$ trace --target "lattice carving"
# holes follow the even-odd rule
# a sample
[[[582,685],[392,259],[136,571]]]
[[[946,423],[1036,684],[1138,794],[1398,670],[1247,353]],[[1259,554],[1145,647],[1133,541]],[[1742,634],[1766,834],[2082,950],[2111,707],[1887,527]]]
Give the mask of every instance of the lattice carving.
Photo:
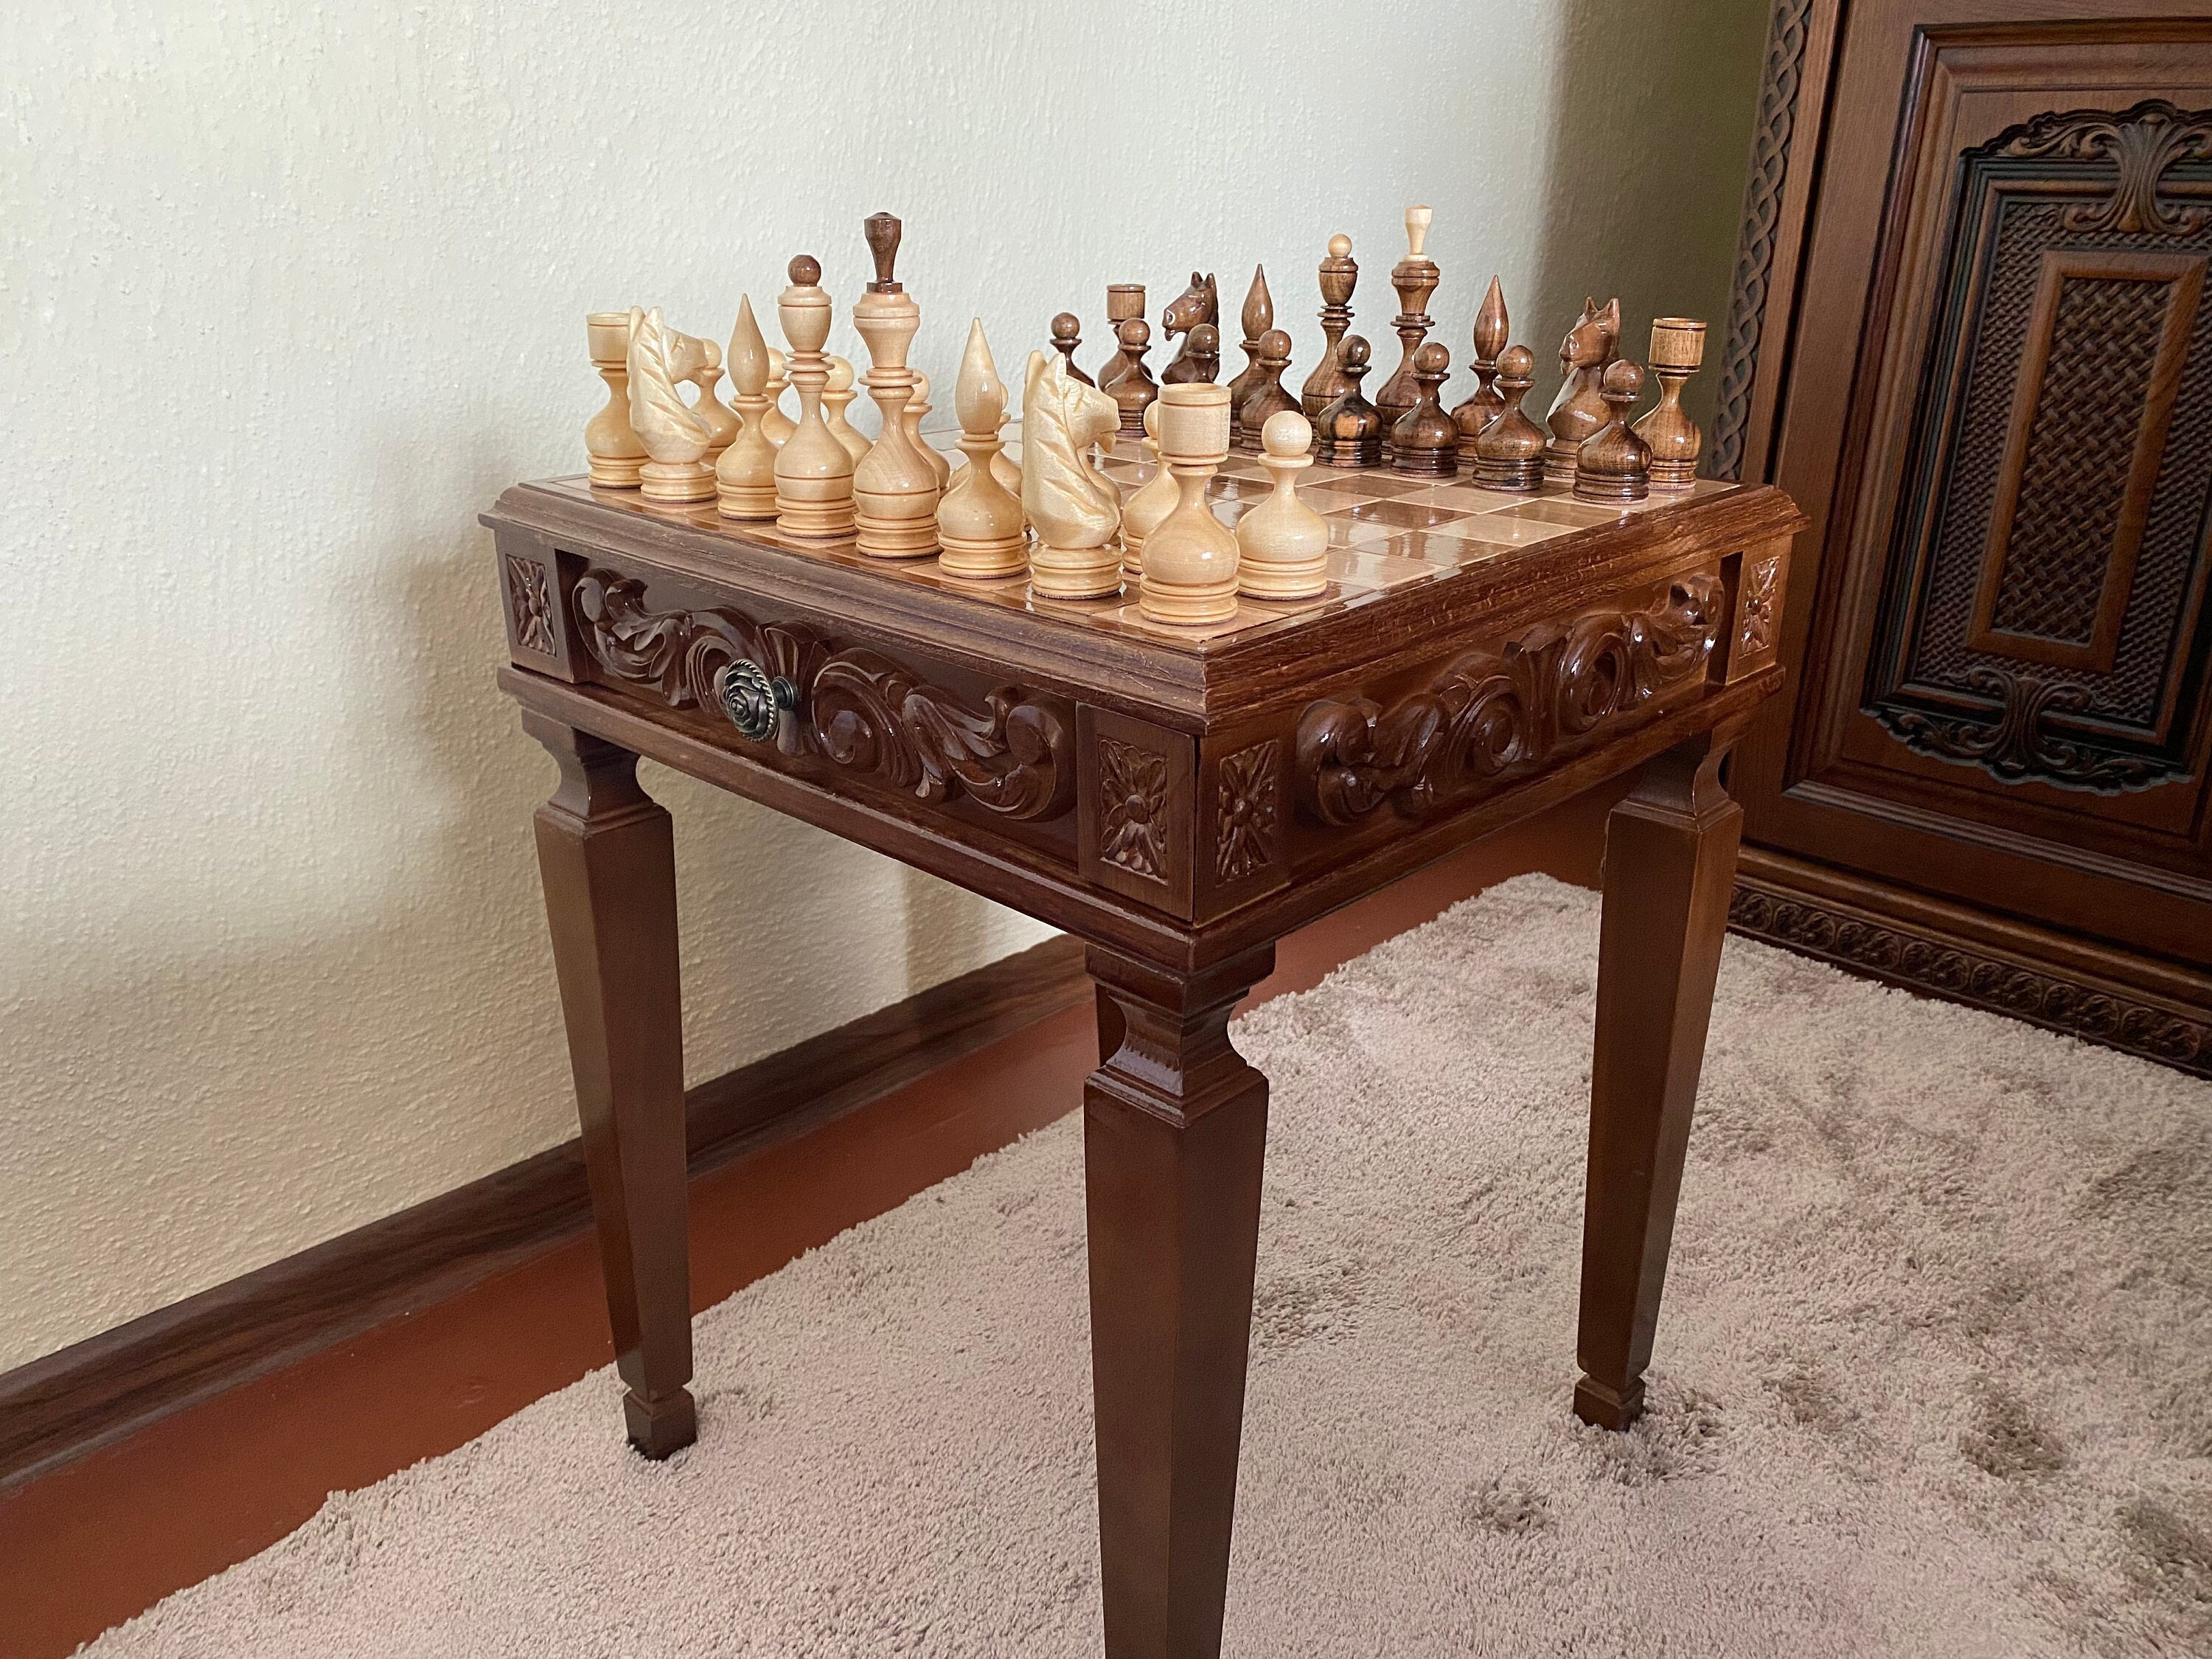
[[[1452,660],[1429,684],[1384,707],[1370,699],[1316,701],[1305,710],[1297,728],[1296,770],[1300,807],[1323,823],[1354,823],[1388,801],[1409,817],[1485,793],[1507,776],[1540,766],[1563,744],[1626,723],[1670,691],[1702,677],[1723,626],[1724,594],[1718,577],[1700,573],[1676,580],[1661,601],[1644,609],[1595,611],[1566,624],[1543,623],[1493,653],[1474,651]]]
[[[793,706],[778,719],[775,746],[791,757],[817,756],[934,803],[963,795],[988,811],[1016,819],[1046,819],[1070,810],[1073,793],[1072,744],[1059,715],[1011,685],[993,690],[981,709],[877,653],[860,647],[837,651],[800,624],[762,624],[730,608],[653,611],[646,605],[644,583],[600,569],[580,577],[574,593],[586,648],[601,668],[620,680],[650,688],[671,707],[721,708],[722,677],[734,660],[746,659],[793,688]]]
[[[2212,1076],[2212,1025],[2176,1015],[2171,1011],[2087,988],[2048,972],[2039,972],[1800,900],[1739,884],[1733,896],[1729,925],[1739,932],[1939,997],[2029,1020],[2053,1030],[2160,1061],[2200,1075]]]
[[[1917,750],[1947,759],[1979,763],[1995,776],[2009,783],[2033,780],[2106,793],[2149,787],[2178,775],[2179,768],[2154,758],[2106,750],[2064,738],[2048,723],[2052,714],[2079,714],[2087,707],[2088,695],[2081,687],[1986,665],[1967,672],[1967,686],[1997,703],[1995,719],[1971,714],[1945,719],[1913,708],[1875,707],[1875,716],[1887,730]]]

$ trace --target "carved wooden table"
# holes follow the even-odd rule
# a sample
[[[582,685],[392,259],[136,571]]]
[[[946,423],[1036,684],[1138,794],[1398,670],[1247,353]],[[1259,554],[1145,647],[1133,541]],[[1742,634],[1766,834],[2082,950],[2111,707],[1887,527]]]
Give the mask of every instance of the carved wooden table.
[[[1231,623],[1188,630],[1146,624],[1129,601],[1032,601],[1023,581],[981,585],[719,519],[563,479],[514,487],[491,513],[513,663],[501,680],[562,770],[536,826],[631,1441],[659,1457],[693,1439],[677,924],[671,820],[635,781],[641,754],[846,836],[1083,937],[1097,988],[1102,1064],[1085,1088],[1089,1245],[1105,1643],[1115,1659],[1218,1652],[1254,1282],[1267,1089],[1225,1033],[1237,1001],[1270,971],[1277,938],[1449,851],[1617,774],[1644,770],[1608,823],[1575,1409],[1586,1421],[1623,1427],[1639,1413],[1734,869],[1740,814],[1718,775],[1728,748],[1778,681],[1774,632],[1798,510],[1776,489],[1715,484],[1618,509],[1374,472],[1313,470],[1303,492],[1333,523],[1330,591],[1310,603],[1245,604]],[[1256,462],[1232,457],[1212,490],[1225,522],[1268,490]],[[1105,462],[1125,490],[1148,471],[1128,451]]]

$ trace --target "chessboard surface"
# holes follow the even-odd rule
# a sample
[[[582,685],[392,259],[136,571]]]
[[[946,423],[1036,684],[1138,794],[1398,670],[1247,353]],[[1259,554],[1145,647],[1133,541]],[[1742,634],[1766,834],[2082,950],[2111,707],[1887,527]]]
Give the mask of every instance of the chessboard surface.
[[[1207,626],[1174,626],[1142,617],[1132,586],[1117,597],[1079,602],[1034,597],[1025,577],[978,581],[945,575],[934,556],[897,561],[861,555],[849,538],[827,541],[787,537],[770,521],[736,521],[720,517],[712,501],[685,507],[646,502],[637,491],[593,487],[581,476],[548,480],[542,487],[586,501],[873,573],[889,580],[919,584],[1085,629],[1126,634],[1200,653],[1233,638],[1238,642],[1364,604],[1412,584],[1443,580],[1468,565],[1741,488],[1733,483],[1700,479],[1691,491],[1652,494],[1644,501],[1601,506],[1576,500],[1567,485],[1548,485],[1534,495],[1487,490],[1463,479],[1431,479],[1381,469],[1339,469],[1316,465],[1300,475],[1299,494],[1331,526],[1328,590],[1314,599],[1291,601],[1240,599],[1235,617]],[[1229,527],[1273,489],[1272,481],[1256,458],[1231,454],[1209,484],[1208,499],[1216,517]],[[1121,434],[1101,464],[1127,498],[1153,474],[1135,439]]]

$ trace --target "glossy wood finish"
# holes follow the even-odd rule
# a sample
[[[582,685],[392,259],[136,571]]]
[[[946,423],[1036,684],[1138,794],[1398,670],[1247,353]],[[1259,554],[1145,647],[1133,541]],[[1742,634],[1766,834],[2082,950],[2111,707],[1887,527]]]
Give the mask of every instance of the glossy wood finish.
[[[1267,1124],[1267,1082],[1230,1046],[1226,1026],[1235,1006],[1273,966],[1271,944],[1189,975],[1095,947],[1088,961],[1102,996],[1101,1046],[1114,1045],[1085,1088],[1087,1223],[1099,1487],[1100,1550],[1107,1651],[1120,1659],[1218,1654],[1232,1527]]]
[[[510,605],[509,692],[542,720],[658,760],[932,872],[1082,936],[1101,988],[1103,1065],[1085,1093],[1106,1620],[1109,1656],[1216,1653],[1229,1543],[1265,1111],[1265,1084],[1226,1043],[1228,1014],[1285,933],[1472,841],[1739,721],[1778,685],[1770,626],[1799,514],[1778,491],[1707,487],[1680,499],[1606,507],[1348,475],[1309,490],[1334,489],[1326,592],[1310,600],[1243,600],[1203,627],[1155,623],[1122,599],[1078,605],[727,525],[712,513],[669,514],[568,483],[518,487],[492,513],[506,579],[544,605]],[[1695,963],[1717,947],[1719,910],[1679,901],[1675,864],[1629,853],[1613,878],[1649,957]],[[1703,1041],[1698,978],[1680,973],[1662,1020],[1620,1018],[1619,1042],[1680,1054]],[[1226,405],[1226,387],[1182,382],[1164,393],[1162,451],[1180,455],[1167,416],[1187,404]],[[1729,842],[1698,840],[1692,886],[1727,885]],[[1231,458],[1215,483],[1242,503],[1265,468]],[[1103,464],[1119,490],[1133,488],[1133,455],[1118,446]],[[1235,550],[1210,495],[1182,501]],[[1147,596],[1174,520],[1145,544]],[[1624,988],[1632,1002],[1650,1001],[1650,969],[1634,967]],[[1443,453],[1455,457],[1457,429],[1430,396]],[[1628,1115],[1644,1096],[1628,1084],[1605,1092]],[[1720,810],[1698,797],[1693,829]]]
[[[1742,811],[1720,786],[1720,765],[1741,726],[1732,724],[1707,732],[1656,758],[1608,820],[1577,1349],[1582,1372],[1573,1404],[1583,1420],[1613,1430],[1628,1426],[1641,1412],[1729,905]]]
[[[526,714],[525,723],[561,767],[561,787],[536,815],[537,836],[608,1298],[630,1442],[648,1457],[662,1458],[696,1438],[696,1406],[686,1388],[692,1372],[684,1194],[687,1171],[672,821],[636,784],[635,755],[574,729]]]
[[[1782,483],[1815,519],[1778,634],[1794,696],[1745,739],[1736,769],[1750,843],[1772,856],[1769,884],[1738,903],[1739,925],[1876,972],[2212,1074],[2212,1001],[2172,1000],[2212,969],[2212,616],[2201,523],[2212,368],[2202,271],[2212,251],[2212,177],[2201,137],[2212,104],[2212,6],[2043,0],[2027,7],[1980,0],[1786,0],[1777,7],[1710,469]]]

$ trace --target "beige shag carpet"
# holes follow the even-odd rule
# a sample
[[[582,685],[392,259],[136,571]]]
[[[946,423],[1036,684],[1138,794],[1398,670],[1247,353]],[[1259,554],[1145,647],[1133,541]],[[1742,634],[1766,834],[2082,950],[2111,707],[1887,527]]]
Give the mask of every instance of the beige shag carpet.
[[[2212,1654],[2212,1086],[1992,1017],[1913,999],[1741,939],[1728,945],[1645,1423],[1616,1437],[1568,1417],[1597,911],[1595,894],[1524,877],[1246,1018],[1237,1040],[1275,1085],[1227,1652],[1255,1659],[1373,1656],[1999,1656]],[[468,1447],[331,1503],[290,1539],[100,1639],[98,1656],[1090,1656],[1099,1651],[1079,1122],[1071,1117],[836,1240],[699,1320],[702,1442],[661,1468],[625,1452],[611,1372],[540,1401]]]

